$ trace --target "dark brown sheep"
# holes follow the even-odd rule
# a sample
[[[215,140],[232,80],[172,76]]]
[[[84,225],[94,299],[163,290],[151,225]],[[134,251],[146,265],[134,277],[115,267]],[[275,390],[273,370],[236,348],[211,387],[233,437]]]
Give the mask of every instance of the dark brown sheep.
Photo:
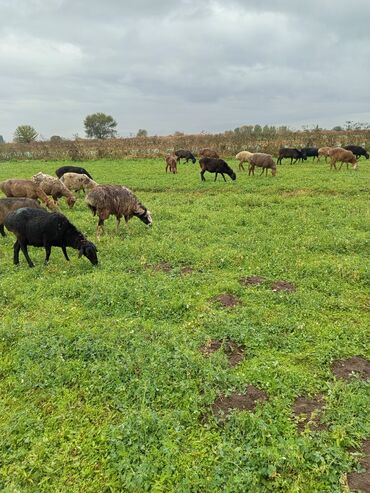
[[[357,169],[357,161],[355,156],[351,151],[338,147],[330,149],[330,156],[331,160],[330,165],[330,169],[335,168],[333,169],[337,170],[336,163],[339,162],[341,163],[339,170],[342,168],[343,163],[346,163],[348,169],[349,164],[352,164],[352,169]]]
[[[165,158],[166,163],[166,167],[165,169],[167,174],[168,170],[172,173],[175,174],[177,173],[177,157],[173,155],[167,155]]]
[[[262,168],[261,176],[266,169],[266,177],[269,169],[271,168],[272,176],[276,176],[276,165],[272,158],[271,154],[259,153],[254,153],[249,159],[250,166],[249,171],[249,175],[254,175],[255,166]]]
[[[117,185],[99,185],[92,189],[88,194],[85,200],[88,206],[95,216],[96,213],[99,218],[96,233],[98,237],[104,232],[104,222],[111,214],[117,218],[116,233],[118,230],[121,218],[124,217],[127,225],[128,220],[134,216],[138,217],[142,221],[149,226],[153,225],[150,211],[142,204],[139,201],[132,191],[123,186]]]
[[[232,180],[236,180],[236,175],[227,163],[223,159],[209,158],[205,157],[200,159],[199,162],[201,169],[201,181],[205,181],[204,173],[207,171],[211,173],[215,173],[215,180],[216,182],[219,172],[226,183],[226,180],[224,174],[227,174]]]
[[[219,154],[215,151],[211,149],[207,148],[204,148],[199,151],[199,155],[200,157],[215,158],[220,158]]]

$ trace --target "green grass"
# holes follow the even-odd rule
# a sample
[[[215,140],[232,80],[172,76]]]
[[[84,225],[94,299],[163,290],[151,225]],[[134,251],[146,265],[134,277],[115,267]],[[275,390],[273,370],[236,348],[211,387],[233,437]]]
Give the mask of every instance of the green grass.
[[[100,265],[96,269],[70,249],[71,263],[65,261],[60,249],[53,249],[49,265],[43,266],[44,251],[30,247],[30,254],[37,267],[29,269],[22,254],[20,267],[12,266],[12,236],[0,240],[0,492],[81,492],[231,492],[332,493],[344,491],[345,473],[355,466],[347,449],[370,435],[370,385],[357,379],[349,383],[335,379],[330,368],[335,359],[358,355],[369,358],[368,232],[370,163],[361,160],[359,171],[330,172],[325,164],[281,165],[276,179],[238,173],[237,182],[215,182],[209,173],[201,184],[198,165],[180,165],[178,176],[164,174],[164,162],[156,160],[82,162],[99,183],[120,183],[132,188],[153,214],[154,227],[150,230],[134,217],[116,236],[114,218],[106,221],[106,233],[98,243]],[[241,392],[251,383],[266,391],[270,399],[252,412],[235,412],[224,424],[211,417],[205,420],[213,401],[221,393]],[[322,392],[326,400],[324,419],[329,425],[327,431],[297,433],[291,412],[294,399],[300,395],[311,395]],[[245,346],[246,358],[232,369],[221,351],[205,358],[199,350],[207,339],[228,337]],[[61,163],[39,162],[0,163],[0,178],[29,177],[39,170],[52,174]],[[81,198],[72,211],[61,201],[61,210],[94,242],[96,222]],[[225,292],[238,296],[243,304],[233,309],[224,309],[210,299]],[[294,293],[272,293],[269,283],[278,279],[292,282],[298,287]],[[242,287],[238,279],[248,275],[263,275],[268,282],[258,287]],[[173,268],[168,274],[148,267],[167,261]],[[190,275],[180,275],[184,265],[194,269]]]

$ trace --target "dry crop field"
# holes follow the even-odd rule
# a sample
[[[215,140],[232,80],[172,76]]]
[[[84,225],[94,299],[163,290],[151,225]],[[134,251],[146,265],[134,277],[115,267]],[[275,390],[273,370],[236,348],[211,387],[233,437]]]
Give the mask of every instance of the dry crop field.
[[[337,493],[357,489],[369,482],[370,395],[369,294],[369,202],[370,162],[360,160],[360,169],[329,172],[329,165],[312,163],[279,166],[276,179],[238,173],[236,182],[213,182],[213,176],[206,174],[206,183],[200,181],[198,165],[180,164],[178,175],[165,175],[163,160],[104,160],[82,163],[99,183],[127,184],[153,213],[153,227],[149,230],[135,217],[116,235],[113,218],[106,222],[106,233],[97,244],[100,265],[95,268],[70,249],[71,262],[66,262],[60,250],[54,247],[48,267],[43,265],[44,251],[30,247],[30,255],[37,267],[29,269],[22,254],[20,267],[12,266],[12,235],[0,239],[0,490],[8,493],[79,492],[228,492]],[[61,163],[35,161],[0,163],[0,179],[29,177],[39,171],[52,174]],[[97,221],[87,209],[82,196],[71,211],[61,200],[61,211],[94,242]],[[228,161],[237,172],[236,161]]]

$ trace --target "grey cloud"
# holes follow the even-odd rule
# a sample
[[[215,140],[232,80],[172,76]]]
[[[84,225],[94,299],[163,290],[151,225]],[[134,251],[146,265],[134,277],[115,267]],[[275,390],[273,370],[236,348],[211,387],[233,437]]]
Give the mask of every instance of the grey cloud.
[[[0,99],[2,110],[0,117],[0,131],[9,141],[16,126],[23,123],[33,124],[43,135],[61,134],[68,137],[77,132],[83,134],[83,120],[87,113],[101,111],[112,114],[119,121],[119,132],[123,134],[134,132],[140,127],[159,134],[182,130],[187,132],[224,130],[245,123],[270,123],[300,125],[308,122],[331,126],[361,116],[361,121],[370,120],[368,83],[370,68],[367,62],[369,45],[368,25],[370,6],[366,0],[354,0],[349,4],[343,0],[313,0],[309,2],[282,0],[247,1],[141,0],[134,2],[113,1],[31,0],[0,0],[2,15],[0,23],[0,64],[2,68]]]

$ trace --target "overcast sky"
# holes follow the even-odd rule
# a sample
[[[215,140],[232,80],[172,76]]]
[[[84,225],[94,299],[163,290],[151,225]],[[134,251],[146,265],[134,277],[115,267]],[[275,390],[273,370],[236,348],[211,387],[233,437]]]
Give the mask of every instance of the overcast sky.
[[[97,112],[109,113],[118,121],[118,135],[126,136],[144,127],[151,134],[170,134],[177,130],[189,133],[204,131],[215,132],[234,128],[243,124],[286,124],[294,128],[314,124],[329,127],[342,124],[347,120],[370,122],[370,0],[175,0],[0,0],[0,134],[8,141],[12,139],[15,128],[21,124],[30,124],[46,138],[55,135],[70,137],[77,133],[84,137],[83,121],[86,115]]]

